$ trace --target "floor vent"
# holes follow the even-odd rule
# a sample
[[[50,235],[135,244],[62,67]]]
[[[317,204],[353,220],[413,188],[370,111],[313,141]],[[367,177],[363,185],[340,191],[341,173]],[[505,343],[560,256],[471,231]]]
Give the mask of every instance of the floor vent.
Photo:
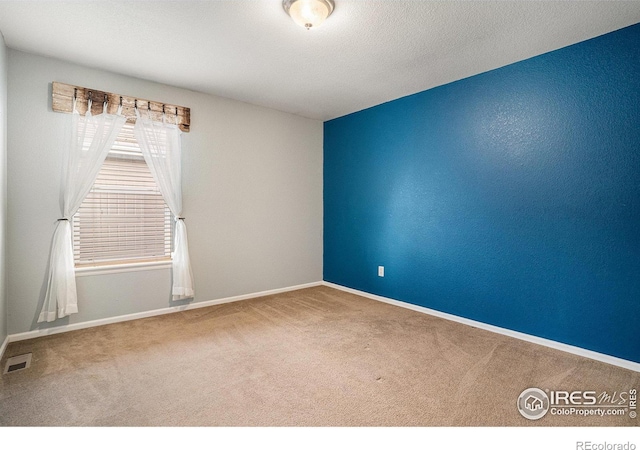
[[[5,368],[3,374],[7,374],[13,372],[29,368],[31,363],[32,353],[27,353],[29,354],[25,354],[12,357],[7,360]]]

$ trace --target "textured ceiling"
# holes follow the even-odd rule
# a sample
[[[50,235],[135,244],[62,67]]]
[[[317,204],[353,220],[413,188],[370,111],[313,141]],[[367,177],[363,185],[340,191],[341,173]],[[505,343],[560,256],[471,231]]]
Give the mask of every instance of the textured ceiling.
[[[282,9],[281,0],[135,1],[0,1],[0,28],[10,48],[52,57],[92,67],[226,97],[318,119],[326,120],[521,60],[640,22],[640,1],[470,1],[336,0],[336,10],[321,28],[309,31],[295,25]]]

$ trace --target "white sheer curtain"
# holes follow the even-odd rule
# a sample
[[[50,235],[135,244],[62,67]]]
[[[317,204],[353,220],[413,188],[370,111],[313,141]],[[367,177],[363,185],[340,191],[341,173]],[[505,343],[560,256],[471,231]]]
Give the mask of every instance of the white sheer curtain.
[[[37,322],[51,321],[78,312],[73,250],[71,219],[90,190],[101,167],[118,134],[126,121],[119,108],[116,115],[106,113],[106,103],[104,104],[102,114],[95,116],[91,114],[91,100],[85,116],[80,116],[76,109],[75,99],[74,101],[69,142],[66,148],[66,162],[62,188],[63,194],[63,216],[58,221],[53,237],[48,278],[48,284],[43,306]]]
[[[187,233],[183,217],[181,217],[182,209],[181,168],[181,131],[176,124],[167,123],[163,114],[163,122],[154,122],[148,117],[142,117],[136,108],[137,119],[134,128],[134,133],[150,171],[164,199],[176,220],[172,267],[173,278],[172,295],[173,301],[194,297],[194,285],[189,255]]]

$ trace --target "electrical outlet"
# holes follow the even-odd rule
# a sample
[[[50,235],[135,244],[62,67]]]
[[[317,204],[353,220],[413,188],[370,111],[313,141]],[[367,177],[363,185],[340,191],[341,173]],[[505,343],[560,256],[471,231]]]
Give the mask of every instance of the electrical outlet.
[[[384,277],[384,266],[378,266],[378,276],[380,277]]]

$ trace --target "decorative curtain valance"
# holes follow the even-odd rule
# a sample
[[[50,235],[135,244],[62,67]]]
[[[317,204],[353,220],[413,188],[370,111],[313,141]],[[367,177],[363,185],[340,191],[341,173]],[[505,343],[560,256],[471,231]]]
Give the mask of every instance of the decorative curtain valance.
[[[136,119],[135,107],[146,112],[153,121],[161,122],[165,115],[169,117],[175,122],[176,112],[179,129],[184,132],[190,132],[190,108],[133,97],[57,82],[52,82],[52,109],[57,112],[72,113],[73,98],[77,99],[77,109],[80,114],[86,113],[89,98],[93,103],[93,114],[99,114],[103,111],[101,106],[103,102],[108,102],[107,113],[114,114],[121,106],[123,114],[129,123],[134,123]]]

